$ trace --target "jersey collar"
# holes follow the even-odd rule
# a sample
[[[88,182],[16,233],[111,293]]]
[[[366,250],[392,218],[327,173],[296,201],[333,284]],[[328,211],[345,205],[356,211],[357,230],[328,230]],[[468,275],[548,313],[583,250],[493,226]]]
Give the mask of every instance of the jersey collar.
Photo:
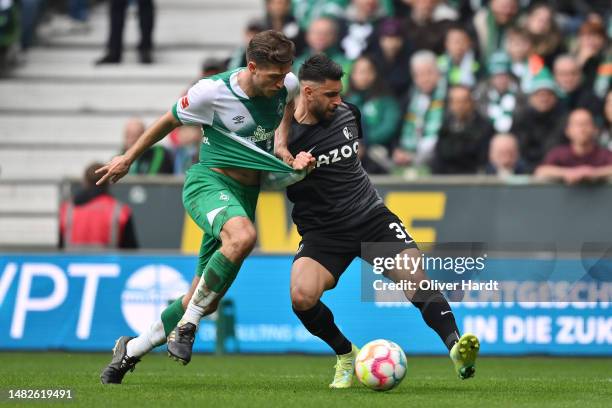
[[[229,83],[232,91],[238,96],[245,99],[250,99],[238,84],[238,74],[244,69],[240,69],[231,74]]]

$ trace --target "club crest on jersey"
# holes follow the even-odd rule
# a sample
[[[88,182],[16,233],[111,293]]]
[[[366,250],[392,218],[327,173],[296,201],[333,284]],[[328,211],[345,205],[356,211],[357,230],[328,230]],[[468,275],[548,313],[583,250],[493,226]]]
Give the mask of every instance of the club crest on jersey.
[[[263,127],[259,125],[258,125],[256,130],[254,131],[253,136],[246,137],[245,140],[246,139],[254,143],[257,143],[263,141],[270,140],[272,139],[274,135],[274,130],[268,131]]]
[[[186,109],[189,105],[189,101],[187,96],[183,96],[180,101],[180,105],[182,109]]]
[[[240,124],[244,123],[244,121],[245,117],[240,115],[236,116],[231,119],[234,121],[234,124]]]
[[[349,127],[344,127],[342,131],[343,133],[343,134],[347,140],[351,140],[355,137],[353,137],[353,133],[347,128]]]
[[[229,196],[226,194],[222,192],[221,191],[219,198],[220,200],[225,201],[229,201]]]

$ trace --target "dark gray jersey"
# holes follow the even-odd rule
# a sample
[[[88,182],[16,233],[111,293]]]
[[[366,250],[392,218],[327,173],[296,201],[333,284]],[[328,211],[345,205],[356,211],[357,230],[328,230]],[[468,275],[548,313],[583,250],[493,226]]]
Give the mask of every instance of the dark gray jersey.
[[[362,137],[361,116],[358,109],[353,105],[343,102],[337,109],[331,120],[312,125],[299,124],[294,119],[289,140],[289,150],[294,156],[301,151],[310,152],[317,160],[316,167],[305,179],[287,188],[288,199],[294,203],[292,218],[302,236],[308,231],[345,232],[367,220],[372,210],[383,206],[383,201],[371,183],[358,158],[358,139]]]

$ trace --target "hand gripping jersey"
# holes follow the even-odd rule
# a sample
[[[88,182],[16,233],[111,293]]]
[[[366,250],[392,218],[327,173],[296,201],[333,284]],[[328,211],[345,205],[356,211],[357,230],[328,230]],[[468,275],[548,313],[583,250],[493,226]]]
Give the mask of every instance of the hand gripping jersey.
[[[274,151],[274,133],[283,116],[285,107],[299,92],[298,80],[293,73],[287,74],[284,82],[285,86],[272,97],[260,96],[249,98],[239,86],[236,78],[243,67],[200,80],[189,89],[188,93],[173,106],[172,111],[175,118],[183,124],[202,125],[203,137],[197,166],[226,168],[244,168],[280,172],[292,172],[291,168],[273,155]]]

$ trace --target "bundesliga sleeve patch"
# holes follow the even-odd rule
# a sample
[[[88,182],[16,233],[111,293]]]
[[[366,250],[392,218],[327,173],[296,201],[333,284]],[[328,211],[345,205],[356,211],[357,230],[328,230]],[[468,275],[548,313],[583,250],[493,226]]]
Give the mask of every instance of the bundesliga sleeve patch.
[[[183,96],[180,101],[180,105],[183,110],[187,108],[189,105],[189,101],[187,96]]]

